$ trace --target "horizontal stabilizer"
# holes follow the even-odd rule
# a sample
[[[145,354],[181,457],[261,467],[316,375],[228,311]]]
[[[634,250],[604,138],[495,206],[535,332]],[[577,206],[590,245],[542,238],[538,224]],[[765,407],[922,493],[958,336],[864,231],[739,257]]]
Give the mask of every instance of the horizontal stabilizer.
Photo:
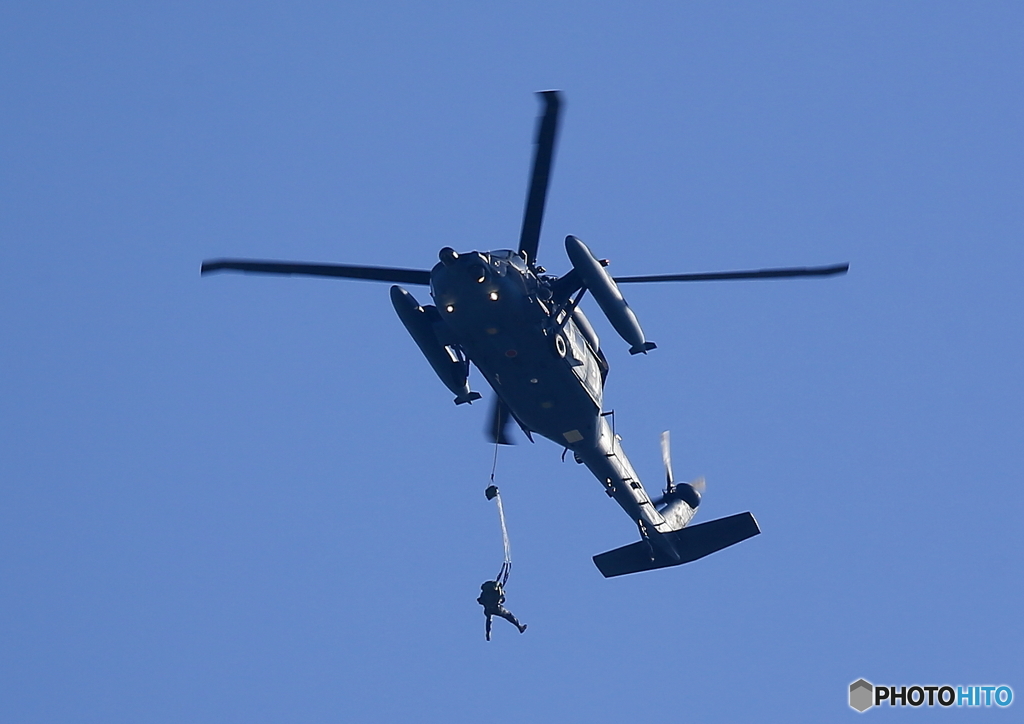
[[[746,512],[707,522],[662,535],[671,538],[675,549],[679,554],[679,559],[675,560],[653,548],[647,541],[641,541],[606,552],[592,558],[605,578],[684,564],[706,556],[759,534],[760,530],[752,513]]]

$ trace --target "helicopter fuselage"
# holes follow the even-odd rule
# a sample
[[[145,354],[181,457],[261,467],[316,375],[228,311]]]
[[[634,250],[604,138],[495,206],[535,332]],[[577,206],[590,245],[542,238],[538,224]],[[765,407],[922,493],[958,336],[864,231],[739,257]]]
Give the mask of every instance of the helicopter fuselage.
[[[456,253],[443,249],[440,262],[430,271],[430,291],[443,327],[438,336],[445,345],[456,348],[476,366],[525,432],[538,434],[572,451],[577,461],[585,464],[638,526],[643,537],[657,544],[658,533],[680,529],[692,516],[692,508],[684,520],[665,520],[639,480],[602,408],[604,378],[608,368],[597,337],[582,311],[575,304],[554,299],[548,278],[530,268],[522,256],[510,251]],[[672,546],[666,541],[666,552],[672,555]]]
[[[602,405],[602,386],[600,366],[594,344],[588,343],[567,311],[558,307],[545,292],[545,282],[526,266],[521,257],[510,252],[481,253],[473,252],[460,255],[448,263],[439,263],[431,270],[431,294],[443,325],[452,333],[453,341],[465,351],[521,425],[562,445],[573,444],[590,431]]]

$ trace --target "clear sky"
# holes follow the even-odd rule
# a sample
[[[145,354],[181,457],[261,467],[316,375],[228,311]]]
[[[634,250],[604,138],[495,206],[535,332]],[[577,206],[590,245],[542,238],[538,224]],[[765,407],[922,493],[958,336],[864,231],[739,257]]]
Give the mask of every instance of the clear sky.
[[[1024,490],[1024,291],[1024,6],[1018,3],[615,3],[603,2],[431,3],[34,2],[0,5],[0,721],[19,722],[422,722],[833,721],[860,716],[846,705],[849,683],[1008,684],[1024,698]],[[636,540],[636,529],[590,476],[547,440],[500,450],[497,465],[515,561],[507,604],[531,628],[522,636],[500,620],[488,645],[476,593],[502,562],[496,508],[484,498],[494,450],[481,435],[487,405],[455,407],[393,312],[386,283],[198,274],[204,257],[242,256],[430,268],[446,244],[461,250],[516,247],[538,105],[533,91],[560,87],[567,99],[539,257],[553,274],[568,270],[562,238],[578,235],[620,275],[851,262],[840,279],[632,286],[625,291],[657,351],[635,359],[590,305],[612,368],[605,397],[627,452],[652,491],[660,486],[659,432],[671,429],[677,478],[708,478],[699,521],[752,510],[764,534],[688,566],[605,581],[590,556]],[[1024,703],[1007,710],[958,711],[956,721],[1011,721]]]

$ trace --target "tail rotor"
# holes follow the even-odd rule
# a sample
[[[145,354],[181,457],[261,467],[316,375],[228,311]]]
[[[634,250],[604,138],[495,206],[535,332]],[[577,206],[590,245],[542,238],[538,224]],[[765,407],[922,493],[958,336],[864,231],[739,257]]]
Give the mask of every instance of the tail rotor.
[[[675,488],[674,481],[674,475],[671,461],[670,438],[670,432],[666,430],[661,433],[660,440],[662,458],[666,475],[666,486],[663,494],[667,496],[674,492]]]
[[[704,477],[699,477],[689,483],[679,485],[675,483],[671,457],[670,431],[663,431],[660,437],[661,454],[665,471],[666,484],[661,501],[668,501],[674,497],[678,497],[687,500],[693,508],[696,508],[706,488],[706,483]],[[687,492],[687,487],[693,492]]]

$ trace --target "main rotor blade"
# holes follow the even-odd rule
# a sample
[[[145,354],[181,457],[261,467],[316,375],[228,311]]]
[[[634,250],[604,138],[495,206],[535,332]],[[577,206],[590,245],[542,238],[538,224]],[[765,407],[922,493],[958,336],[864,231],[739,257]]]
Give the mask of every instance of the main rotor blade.
[[[415,285],[430,285],[430,271],[385,267],[344,265],[338,264],[320,264],[296,262],[243,259],[216,259],[202,262],[201,275],[221,271],[236,271],[247,273],[282,275],[307,275],[391,282]]]
[[[536,260],[556,137],[562,95],[557,91],[545,91],[538,93],[545,105],[543,116],[539,119],[535,142],[535,149],[530,184],[525,207],[519,246],[519,251],[525,253],[528,262],[533,265]]]
[[[514,441],[510,434],[512,420],[510,410],[496,395],[492,400],[488,426],[485,433],[490,442],[505,445],[515,445]]]
[[[715,272],[641,276],[615,277],[614,282],[619,283],[627,283],[685,281],[702,281],[752,279],[785,278],[821,276],[828,276],[846,273],[850,267],[848,263],[820,267],[808,267],[778,268],[743,271]]]

